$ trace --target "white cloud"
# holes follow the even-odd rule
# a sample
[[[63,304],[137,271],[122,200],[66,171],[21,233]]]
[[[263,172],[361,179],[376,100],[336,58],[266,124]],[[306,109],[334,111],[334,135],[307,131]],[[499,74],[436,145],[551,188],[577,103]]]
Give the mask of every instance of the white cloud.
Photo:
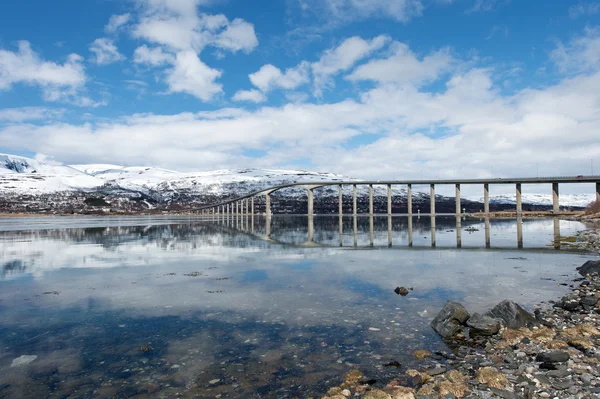
[[[257,103],[263,102],[267,100],[266,96],[259,90],[241,90],[236,92],[232,99],[235,101],[247,101]]]
[[[600,67],[600,27],[586,28],[583,36],[573,39],[566,45],[560,42],[558,43],[557,48],[552,51],[550,56],[557,65],[560,71],[564,73],[577,73],[596,70]]]
[[[94,61],[99,65],[107,65],[125,59],[123,55],[119,53],[117,48],[112,39],[106,38],[99,38],[94,41],[90,47],[90,51],[95,54]]]
[[[309,82],[309,63],[305,62],[301,62],[298,66],[286,69],[284,73],[278,68],[270,64],[265,65],[256,72],[248,76],[252,84],[263,92],[267,92],[273,89],[278,88],[290,90],[298,87]]]
[[[475,0],[473,7],[467,10],[467,13],[478,12],[486,12],[495,10],[497,6],[506,4],[511,0]]]
[[[76,54],[70,54],[64,64],[43,60],[37,53],[32,50],[28,41],[18,41],[18,52],[0,49],[0,90],[10,90],[14,84],[20,83],[41,88],[43,96],[46,101],[62,101],[85,106],[93,104],[92,100],[80,96],[80,92],[86,81],[85,69],[82,63],[83,58]]]
[[[216,36],[214,45],[220,48],[232,51],[232,52],[243,51],[247,53],[251,52],[258,44],[258,41],[255,34],[253,25],[241,19],[235,18],[231,23],[227,24],[225,30],[220,33]]]
[[[128,12],[124,14],[116,15],[112,15],[109,20],[109,22],[105,25],[104,29],[106,33],[110,34],[114,34],[124,26],[130,20],[131,16]]]
[[[441,73],[449,69],[453,61],[452,57],[447,49],[436,51],[424,57],[420,61],[405,43],[394,42],[390,47],[391,55],[386,58],[372,60],[356,68],[347,78],[352,81],[369,80],[380,82],[391,82],[417,85],[423,82],[432,81],[438,78]]]
[[[199,14],[197,10],[199,2],[183,0],[145,0],[139,2],[144,10],[144,14],[138,24],[134,26],[133,31],[134,36],[169,48],[173,50],[187,50],[192,49],[198,53],[208,46],[212,46],[235,53],[239,51],[250,52],[259,44],[252,24],[242,19],[237,18],[232,21],[222,14],[215,15]]]
[[[9,108],[0,109],[0,122],[19,122],[39,120],[44,120],[46,121],[59,118],[64,114],[65,110],[63,109],[29,106],[31,107]]]
[[[173,64],[175,61],[175,57],[171,54],[167,53],[160,47],[149,48],[147,45],[143,45],[135,49],[134,54],[133,60],[135,63],[146,64],[150,65],[154,67],[160,66],[166,64]]]
[[[568,11],[570,18],[575,19],[583,15],[592,15],[600,13],[600,3],[584,3],[582,2],[578,4],[569,7]]]
[[[330,77],[342,71],[347,70],[353,66],[358,61],[380,49],[391,39],[388,36],[380,35],[371,40],[365,40],[356,36],[346,39],[337,47],[324,52],[319,61],[312,64],[311,66],[314,78],[314,91],[315,95],[320,96],[324,87],[332,85]]]
[[[314,14],[322,16],[331,23],[335,20],[338,21],[348,21],[373,17],[385,17],[394,19],[401,22],[408,22],[413,18],[421,15],[424,7],[421,0],[298,0],[301,8],[305,11],[312,11]]]
[[[174,66],[166,72],[167,75],[166,80],[169,87],[169,92],[174,93],[181,92],[190,94],[204,101],[209,101],[218,94],[222,93],[222,85],[215,82],[221,75],[221,71],[209,67],[200,60],[193,50],[188,50],[177,53]]]

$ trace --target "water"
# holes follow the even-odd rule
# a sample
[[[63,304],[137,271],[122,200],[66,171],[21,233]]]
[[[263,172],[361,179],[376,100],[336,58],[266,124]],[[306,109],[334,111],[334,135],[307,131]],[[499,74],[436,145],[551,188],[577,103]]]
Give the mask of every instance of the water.
[[[382,217],[343,218],[341,237],[337,217],[273,217],[269,224],[264,217],[205,220],[185,217],[173,218],[0,218],[0,398],[39,397],[168,397],[179,393],[185,397],[276,398],[318,396],[340,381],[342,374],[356,367],[382,383],[415,364],[410,355],[415,349],[448,350],[428,325],[447,299],[463,302],[469,311],[484,311],[507,297],[529,307],[564,294],[577,266],[594,257],[558,244],[557,235],[568,236],[586,227],[578,222],[543,220],[489,220],[461,219],[446,217],[428,218]],[[23,355],[37,356],[30,364],[12,367],[13,361]],[[397,285],[414,289],[404,298],[392,292]],[[403,364],[400,370],[382,367],[393,359]]]

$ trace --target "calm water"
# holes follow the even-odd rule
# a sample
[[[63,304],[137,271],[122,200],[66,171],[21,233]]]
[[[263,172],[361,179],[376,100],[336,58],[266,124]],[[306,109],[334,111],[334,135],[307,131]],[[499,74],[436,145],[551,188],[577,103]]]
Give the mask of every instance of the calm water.
[[[545,220],[491,220],[465,219],[451,217],[426,218],[384,217],[343,218],[341,234],[338,217],[274,217],[268,224],[264,217],[207,221],[193,218],[0,218],[0,398],[39,397],[169,397],[179,393],[184,397],[263,398],[306,397],[324,392],[349,369],[358,368],[382,383],[412,365],[411,354],[415,349],[447,349],[428,324],[447,299],[463,302],[470,311],[484,311],[507,297],[528,306],[559,297],[569,288],[558,284],[572,280],[575,266],[595,257],[558,246],[555,236],[572,234],[586,227],[576,222]],[[392,292],[397,285],[414,288],[406,298]],[[23,355],[36,356],[29,364],[16,366],[14,360]],[[402,370],[381,367],[393,359],[403,364]]]

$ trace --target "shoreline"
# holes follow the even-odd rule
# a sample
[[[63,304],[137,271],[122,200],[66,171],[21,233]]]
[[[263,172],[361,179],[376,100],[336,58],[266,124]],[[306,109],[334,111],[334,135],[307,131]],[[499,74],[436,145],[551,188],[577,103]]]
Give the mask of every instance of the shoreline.
[[[460,332],[456,337],[445,341],[453,351],[432,353],[426,350],[418,350],[412,355],[421,362],[419,369],[399,370],[399,375],[379,390],[369,385],[369,376],[365,376],[358,370],[351,371],[344,376],[343,383],[330,389],[321,399],[342,399],[352,397],[367,399],[416,399],[465,398],[469,397],[517,399],[522,398],[600,398],[600,260],[594,260],[577,268],[581,277],[575,278],[571,284],[572,290],[560,299],[538,304],[533,315],[529,315],[536,324],[508,327],[502,326],[497,333],[490,335],[468,335],[464,336]],[[580,233],[591,232],[596,241],[591,241],[585,237],[587,247],[600,256],[600,229],[592,229]],[[586,272],[585,266],[590,264],[591,272]]]

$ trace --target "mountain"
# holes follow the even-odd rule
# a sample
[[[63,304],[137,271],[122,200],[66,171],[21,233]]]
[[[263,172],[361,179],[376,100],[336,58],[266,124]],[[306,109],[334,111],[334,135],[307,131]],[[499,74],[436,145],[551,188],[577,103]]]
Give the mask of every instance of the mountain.
[[[342,181],[359,181],[348,176],[299,170],[257,169],[230,169],[201,172],[183,172],[151,167],[104,164],[88,164],[66,165],[55,162],[46,162],[19,156],[0,154],[0,212],[43,212],[58,213],[110,211],[172,210],[187,209],[262,190],[273,186],[297,182]],[[306,189],[294,186],[274,193],[276,211],[287,213],[306,211]],[[333,213],[337,211],[338,187],[332,186],[319,189],[315,206],[318,213]],[[405,212],[407,200],[405,187],[398,186],[393,188],[394,212]],[[374,186],[375,212],[386,212],[387,191],[384,186]],[[524,202],[540,208],[551,205],[551,196],[523,194]],[[490,198],[496,209],[514,209],[515,199],[509,195],[499,195]],[[562,195],[561,205],[584,206],[591,201],[592,196],[574,196]],[[454,199],[436,195],[437,212],[454,212]],[[412,192],[415,209],[428,210],[429,194],[416,191]],[[368,186],[358,186],[358,204],[362,213],[368,205]],[[462,205],[469,211],[481,211],[481,198],[465,197]],[[352,187],[344,186],[344,207],[351,207]],[[262,198],[257,198],[257,203],[261,204]]]

